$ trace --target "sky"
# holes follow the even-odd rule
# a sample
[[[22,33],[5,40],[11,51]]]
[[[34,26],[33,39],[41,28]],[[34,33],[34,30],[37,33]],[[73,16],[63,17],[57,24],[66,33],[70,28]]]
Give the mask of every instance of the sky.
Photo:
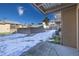
[[[0,4],[0,19],[5,19],[6,18],[13,21],[19,22],[24,24],[28,24],[35,23],[35,24],[39,23],[43,21],[45,17],[46,16],[42,13],[30,3],[22,4],[10,4],[6,3],[8,4]],[[54,18],[54,14],[49,14],[47,15],[49,19],[53,19]]]

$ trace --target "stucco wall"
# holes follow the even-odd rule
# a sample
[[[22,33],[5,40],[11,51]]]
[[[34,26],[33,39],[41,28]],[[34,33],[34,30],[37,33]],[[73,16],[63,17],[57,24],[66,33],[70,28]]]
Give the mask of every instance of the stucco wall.
[[[0,24],[0,30],[1,34],[3,32],[10,32],[10,24]]]

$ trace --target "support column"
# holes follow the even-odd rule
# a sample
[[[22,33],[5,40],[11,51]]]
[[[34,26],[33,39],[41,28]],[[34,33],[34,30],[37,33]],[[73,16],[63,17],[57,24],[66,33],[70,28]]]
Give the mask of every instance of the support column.
[[[67,8],[65,8],[61,11],[61,15],[62,25],[62,44],[68,46],[75,48],[78,48],[79,45],[78,40],[79,42],[78,35],[79,32],[78,27],[79,24],[78,19],[79,19],[78,16],[78,10],[77,5],[72,6]]]

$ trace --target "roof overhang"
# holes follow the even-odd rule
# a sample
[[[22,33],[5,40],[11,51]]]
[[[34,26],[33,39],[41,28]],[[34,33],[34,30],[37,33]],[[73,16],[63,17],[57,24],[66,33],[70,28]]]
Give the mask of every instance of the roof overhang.
[[[71,6],[76,5],[76,3],[33,3],[33,5],[37,8],[43,13],[45,14],[54,12],[59,11],[63,9]]]

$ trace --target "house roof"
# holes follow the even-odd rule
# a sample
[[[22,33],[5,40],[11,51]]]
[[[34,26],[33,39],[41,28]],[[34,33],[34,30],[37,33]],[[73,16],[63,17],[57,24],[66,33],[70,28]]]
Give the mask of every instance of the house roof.
[[[0,24],[4,24],[2,23],[8,24],[6,23],[11,24],[22,24],[20,23],[15,21],[7,20],[0,20]]]

